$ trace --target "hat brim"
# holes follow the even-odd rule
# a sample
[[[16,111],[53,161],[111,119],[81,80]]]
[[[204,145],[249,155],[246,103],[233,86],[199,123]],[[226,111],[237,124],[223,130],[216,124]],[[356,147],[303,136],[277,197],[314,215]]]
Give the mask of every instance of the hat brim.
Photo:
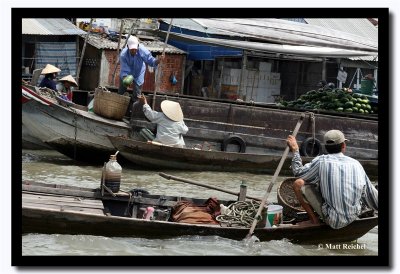
[[[48,64],[42,71],[41,74],[43,75],[53,73],[57,73],[61,71],[60,69],[52,65]]]
[[[76,86],[77,87],[78,85],[74,78],[70,75],[66,76],[58,80],[60,82],[68,82]]]
[[[183,113],[179,103],[173,101],[167,100],[165,100],[161,102],[161,109],[164,114],[170,119],[176,122],[184,121],[183,120]]]

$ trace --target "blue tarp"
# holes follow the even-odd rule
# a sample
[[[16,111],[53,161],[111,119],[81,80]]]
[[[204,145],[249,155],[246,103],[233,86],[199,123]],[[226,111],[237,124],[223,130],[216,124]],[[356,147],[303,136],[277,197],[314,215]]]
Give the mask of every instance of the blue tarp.
[[[173,38],[168,39],[168,44],[169,44],[187,52],[187,60],[215,60],[216,57],[229,56],[236,56],[241,57],[243,54],[243,50],[228,48],[219,46],[207,45],[203,43],[187,42],[174,40]],[[173,32],[202,37],[210,37],[221,38],[217,35],[212,35],[202,32],[195,31],[178,27],[173,26],[170,31]],[[169,25],[163,22],[161,22],[159,29],[162,30],[167,31]]]

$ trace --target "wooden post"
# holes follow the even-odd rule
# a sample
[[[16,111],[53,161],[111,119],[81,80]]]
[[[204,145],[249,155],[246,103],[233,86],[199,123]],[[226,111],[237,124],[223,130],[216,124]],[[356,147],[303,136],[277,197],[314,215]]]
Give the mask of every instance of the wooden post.
[[[216,59],[214,59],[213,64],[212,70],[211,83],[211,90],[209,91],[213,96],[214,94],[214,75],[215,67]]]
[[[243,179],[242,182],[240,186],[240,190],[239,194],[238,201],[245,201],[247,192],[247,186],[245,181]]]
[[[180,94],[183,94],[184,90],[185,76],[186,61],[186,57],[185,56],[181,57],[183,58],[182,65],[182,78],[181,87]]]
[[[92,27],[93,20],[95,19],[91,18],[89,26],[89,28],[86,35],[85,40],[82,51],[78,66],[76,78],[78,86],[79,86],[80,78],[80,72],[82,64],[85,51],[88,39],[89,39],[90,32]]]
[[[105,175],[106,163],[105,161],[102,169],[102,170],[101,187],[100,185],[101,193],[102,198],[104,195],[104,191],[105,179]]]
[[[219,83],[219,88],[217,98],[218,99],[220,98],[221,94],[222,79],[223,75],[224,62],[224,58],[222,58],[222,64],[220,76]]]
[[[326,80],[326,59],[324,56],[322,63],[322,74],[321,78],[322,80]]]
[[[160,78],[162,78],[162,61],[158,66],[156,70],[156,79],[155,88],[153,93],[153,97],[152,108],[154,111],[156,99],[156,92],[159,91],[160,87],[159,82]],[[165,51],[167,44],[170,32],[172,25],[173,19],[172,17],[169,25],[168,30],[164,44],[161,56],[163,56],[165,55]]]
[[[242,94],[242,84],[245,70],[247,69],[247,57],[245,52],[243,52],[242,62],[241,71],[239,82],[238,88],[238,92],[237,92],[240,99],[240,95]]]
[[[120,29],[118,42],[117,51],[117,58],[114,63],[114,70],[112,78],[112,83],[115,87],[115,77],[116,69],[118,65],[118,63],[117,61],[119,57],[120,45],[121,39],[123,28],[124,21],[125,20],[121,19]]]

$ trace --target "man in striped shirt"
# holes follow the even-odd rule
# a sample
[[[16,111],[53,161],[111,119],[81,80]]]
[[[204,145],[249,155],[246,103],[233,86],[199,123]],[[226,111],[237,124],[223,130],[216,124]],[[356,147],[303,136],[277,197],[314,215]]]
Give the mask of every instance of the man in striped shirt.
[[[336,230],[346,226],[355,220],[361,212],[362,204],[374,210],[378,210],[378,191],[371,183],[362,166],[358,161],[350,157],[344,155],[347,141],[341,131],[337,130],[330,130],[324,136],[324,144],[328,154],[318,156],[309,163],[303,166],[299,152],[299,148],[295,137],[289,135],[287,139],[287,143],[290,149],[294,154],[291,166],[294,176],[298,177],[293,186],[296,196],[304,209],[308,214],[310,219],[307,223],[314,224],[318,224],[321,219]],[[314,214],[314,210],[318,215]]]

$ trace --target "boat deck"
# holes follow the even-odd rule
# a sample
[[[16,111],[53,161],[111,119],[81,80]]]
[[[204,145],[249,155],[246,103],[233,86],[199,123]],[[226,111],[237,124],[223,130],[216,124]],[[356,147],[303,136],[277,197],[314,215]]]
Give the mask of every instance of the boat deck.
[[[78,212],[83,213],[87,213],[99,215],[104,215],[104,207],[102,201],[80,197],[65,196],[49,195],[44,194],[22,193],[22,207],[31,207],[43,209],[49,209],[59,211]]]

